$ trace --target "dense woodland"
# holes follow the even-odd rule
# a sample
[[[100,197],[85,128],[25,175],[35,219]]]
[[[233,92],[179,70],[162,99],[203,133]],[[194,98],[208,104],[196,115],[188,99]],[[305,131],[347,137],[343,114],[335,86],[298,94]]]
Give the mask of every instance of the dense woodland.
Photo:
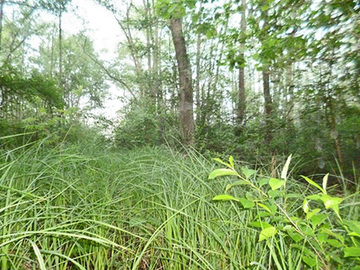
[[[339,208],[352,220],[357,220],[360,158],[360,4],[355,0],[130,0],[90,0],[116,20],[113,32],[119,35],[116,57],[107,60],[94,46],[94,39],[86,25],[75,35],[63,30],[65,14],[78,15],[75,0],[0,0],[0,161],[1,191],[0,224],[5,245],[0,243],[2,269],[61,269],[186,269],[279,269],[359,269],[360,223],[345,222],[338,212],[340,200],[325,199],[328,173],[334,194],[352,197],[351,209]],[[235,224],[245,219],[254,224],[252,213],[237,211],[234,202],[212,205],[205,196],[223,193],[216,183],[208,184],[204,182],[213,167],[212,156],[227,159],[229,154],[242,161],[235,165],[232,156],[228,162],[216,160],[233,172],[216,172],[211,177],[234,175],[259,193],[267,203],[256,205],[275,215],[270,205],[280,206],[273,199],[278,196],[264,191],[247,181],[253,178],[263,179],[265,174],[279,180],[267,180],[273,192],[286,187],[287,171],[297,179],[305,174],[324,186],[318,186],[308,178],[296,181],[291,187],[298,191],[308,184],[324,194],[311,199],[325,203],[326,211],[333,210],[340,223],[352,237],[349,243],[337,234],[327,234],[331,248],[324,247],[323,234],[338,223],[319,219],[312,224],[312,235],[290,219],[302,206],[287,212],[289,198],[282,194],[284,201],[282,216],[288,218],[293,229],[291,239],[301,248],[285,249],[287,238],[264,243],[280,229],[267,220],[265,229],[260,221],[260,248],[250,233],[237,236],[230,233],[241,229]],[[114,89],[122,94],[116,118],[108,118],[99,112],[99,108],[106,109],[106,100]],[[10,219],[16,215],[5,209],[19,209],[24,198],[39,207],[24,212],[18,226]],[[245,209],[251,208],[256,200],[247,193],[246,198],[218,197],[220,201],[239,201]],[[26,231],[47,232],[50,238],[32,239],[24,244]],[[324,227],[317,241],[308,245],[306,235],[314,238],[315,228],[324,223]],[[127,193],[139,203],[125,202],[123,208],[113,209],[113,202],[124,201]],[[130,217],[121,224],[108,218],[121,216],[128,211]],[[338,247],[345,246],[345,256],[355,260],[344,261],[340,251],[329,252]],[[37,180],[55,175],[45,186],[36,186]],[[161,197],[155,187],[163,185],[170,192]],[[59,240],[72,236],[80,241],[75,245]],[[151,220],[151,213],[161,204],[158,220]],[[245,242],[250,246],[237,253],[236,246]],[[80,234],[81,227],[96,231],[88,235]],[[81,216],[80,221],[65,218],[70,213]],[[25,231],[23,239],[14,237],[20,228]],[[152,185],[143,183],[142,176],[155,180]],[[303,196],[307,222],[321,209],[309,216]],[[42,215],[56,217],[57,222],[45,218],[40,226]],[[280,175],[288,155],[292,155],[290,170],[288,162]],[[41,218],[26,224],[28,215]],[[80,184],[76,189],[77,178],[92,181]],[[181,179],[171,183],[164,181],[165,177]],[[88,190],[95,187],[100,188],[87,197]],[[144,209],[149,212],[146,220],[141,214]],[[60,229],[50,234],[46,227]],[[263,231],[270,228],[275,230],[264,236]],[[74,231],[60,231],[74,225]],[[100,207],[101,219],[94,218]],[[184,242],[186,238],[194,239],[194,243]],[[63,205],[73,210],[59,210]],[[106,254],[100,259],[93,254]],[[17,177],[24,178],[15,185]],[[94,247],[85,241],[96,242]],[[98,184],[99,178],[107,180]]]

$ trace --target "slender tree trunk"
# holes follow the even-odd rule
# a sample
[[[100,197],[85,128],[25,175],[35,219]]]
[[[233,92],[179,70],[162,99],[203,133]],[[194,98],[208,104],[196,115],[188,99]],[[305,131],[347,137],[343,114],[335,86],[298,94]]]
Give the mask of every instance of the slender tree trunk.
[[[63,90],[64,100],[67,101],[68,104],[69,102],[67,94],[68,93],[65,93],[63,77],[63,64],[62,45],[62,40],[63,36],[62,31],[62,6],[59,7],[58,26],[58,35],[59,43],[58,47],[59,53],[59,85],[62,90]]]
[[[265,137],[267,143],[271,142],[272,138],[272,100],[270,92],[270,75],[268,69],[264,69],[262,73],[263,79],[263,88],[264,100],[265,120],[266,129],[265,132]]]
[[[263,89],[264,101],[265,123],[265,139],[268,144],[272,141],[272,107],[273,107],[271,94],[270,91],[270,74],[268,64],[266,63],[266,59],[264,59],[262,74],[263,80]],[[264,23],[263,26],[263,33],[261,39],[262,44],[264,40],[268,37],[268,12],[266,8],[265,8],[262,15]],[[262,8],[266,7],[266,0],[262,0]]]
[[[245,98],[246,100],[245,91],[245,69],[244,65],[239,66],[238,80],[239,78],[238,87],[238,103],[237,114],[238,130],[240,131],[241,127],[244,123],[243,124],[244,120],[246,105],[246,103]],[[243,38],[245,36],[246,26],[246,0],[242,0],[242,6],[241,29],[241,34]],[[245,40],[243,40],[241,46],[241,58],[244,59],[245,57],[244,53],[245,47]]]
[[[191,76],[191,68],[189,58],[186,50],[186,46],[182,28],[182,19],[178,18],[170,19],[170,27],[172,35],[173,43],[175,48],[178,70],[179,74],[180,94],[180,108],[181,128],[183,143],[186,145],[190,145],[194,143],[194,137],[195,129],[194,125],[193,104],[193,90]]]
[[[4,2],[5,2],[4,0],[0,0],[0,53],[2,49],[2,40],[3,24],[3,12]]]
[[[2,50],[2,41],[3,23],[3,12],[4,0],[0,0],[0,54]],[[3,114],[1,116],[5,118],[5,108],[6,104],[5,99],[5,95],[6,95],[4,90],[2,86],[0,86],[1,99],[0,102],[0,110],[4,111],[3,112]]]

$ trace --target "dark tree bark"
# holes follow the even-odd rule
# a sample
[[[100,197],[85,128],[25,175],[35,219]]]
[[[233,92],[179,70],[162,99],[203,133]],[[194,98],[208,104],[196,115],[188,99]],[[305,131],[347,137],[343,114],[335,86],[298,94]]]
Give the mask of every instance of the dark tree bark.
[[[263,80],[263,88],[264,100],[265,120],[266,129],[265,132],[265,137],[267,142],[271,142],[272,138],[272,99],[270,91],[270,75],[268,70],[264,69],[262,72]]]
[[[189,58],[186,50],[186,46],[182,28],[182,19],[178,18],[170,19],[170,28],[171,30],[173,43],[175,48],[177,64],[178,71],[179,75],[180,93],[180,107],[181,129],[182,137],[184,145],[190,145],[194,143],[194,137],[195,129],[194,125],[193,104],[193,90],[191,76],[192,73]]]

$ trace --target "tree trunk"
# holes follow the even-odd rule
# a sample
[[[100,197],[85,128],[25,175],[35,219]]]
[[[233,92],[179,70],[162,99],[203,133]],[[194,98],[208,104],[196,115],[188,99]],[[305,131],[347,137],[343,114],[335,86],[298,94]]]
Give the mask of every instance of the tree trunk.
[[[175,48],[178,70],[179,74],[180,94],[180,107],[181,129],[182,137],[184,145],[190,145],[194,143],[194,137],[195,129],[194,125],[193,104],[193,90],[191,76],[192,73],[189,58],[186,49],[185,40],[183,35],[182,24],[182,19],[176,18],[170,20],[170,26],[173,42]]]
[[[0,51],[1,53],[2,45],[2,40],[3,24],[3,14],[4,0],[0,0]]]
[[[243,124],[244,120],[246,105],[245,98],[245,69],[244,65],[239,66],[238,80],[239,78],[238,87],[238,105],[237,112],[238,130],[240,131],[241,128],[244,123]],[[246,26],[246,1],[242,0],[242,6],[241,29],[241,36],[243,37],[245,36]],[[244,53],[245,47],[245,41],[243,40],[241,44],[241,58],[244,59],[245,57]]]
[[[272,138],[272,121],[271,117],[272,113],[272,100],[270,92],[270,75],[268,70],[264,69],[262,72],[263,80],[263,88],[264,100],[265,120],[265,126],[266,124],[265,131],[265,137],[267,143],[271,142]]]

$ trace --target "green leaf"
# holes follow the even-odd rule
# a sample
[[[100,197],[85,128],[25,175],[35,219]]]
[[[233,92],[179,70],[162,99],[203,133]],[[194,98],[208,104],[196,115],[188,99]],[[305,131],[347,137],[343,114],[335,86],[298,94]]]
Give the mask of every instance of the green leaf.
[[[289,193],[288,195],[287,193],[285,197],[288,198],[301,198],[303,195],[299,193]]]
[[[291,154],[287,159],[287,160],[284,166],[281,174],[281,178],[285,180],[286,180],[287,176],[287,174],[291,160],[292,156]]]
[[[229,164],[230,164],[233,169],[234,167],[234,161],[233,156],[230,156],[229,159]]]
[[[259,182],[259,186],[261,187],[269,183],[269,179],[267,178],[262,178]]]
[[[340,219],[339,210],[339,205],[343,200],[342,198],[334,197],[324,194],[321,197],[321,199],[323,202],[326,209],[333,209],[334,211]]]
[[[321,233],[324,233],[333,237],[337,239],[342,243],[344,243],[344,237],[341,235],[337,233],[335,233],[329,229],[324,227],[321,228]]]
[[[246,167],[242,167],[241,170],[247,180],[249,178],[257,172],[256,170],[253,170]]]
[[[303,202],[303,211],[307,214],[309,211],[309,201],[305,198]]]
[[[334,239],[327,239],[326,242],[330,244],[332,246],[336,248],[339,248],[343,246],[342,243],[341,244],[338,240]]]
[[[237,176],[238,174],[237,172],[231,169],[217,169],[213,170],[210,174],[208,178],[210,180],[220,176],[228,176],[233,175]]]
[[[312,180],[305,176],[300,176],[305,179],[308,183],[317,188],[323,193],[325,193],[323,189],[324,188],[322,188],[316,183]]]
[[[314,267],[316,265],[316,261],[315,259],[308,256],[303,255],[302,258],[302,259],[305,263],[311,267]]]
[[[269,207],[261,203],[257,203],[257,204],[271,214],[272,214],[272,212]]]
[[[326,192],[328,180],[329,174],[326,174],[323,178],[322,186],[324,191],[324,194],[327,194],[327,190]]]
[[[288,234],[292,239],[293,241],[297,243],[303,240],[304,238],[303,236],[296,232],[288,232]]]
[[[355,232],[351,232],[347,234],[350,236],[360,237],[360,234],[358,234]]]
[[[268,190],[268,195],[272,198],[280,197],[284,194],[280,191],[278,190],[270,190],[269,192]]]
[[[315,215],[311,217],[311,221],[313,226],[317,226],[323,222],[327,219],[327,215],[323,214],[319,214]]]
[[[306,197],[307,199],[311,200],[320,201],[321,200],[321,196],[318,194],[312,194],[314,195],[310,195]]]
[[[344,257],[360,257],[360,247],[349,247],[344,249]]]
[[[211,200],[216,201],[235,201],[239,202],[239,199],[236,198],[230,195],[226,194],[221,194],[223,195],[218,195],[212,198],[214,199]]]
[[[318,214],[321,210],[322,209],[317,208],[315,209],[314,209],[311,211],[307,213],[306,218],[308,220],[310,220],[314,215]]]
[[[39,249],[35,243],[33,241],[29,240],[33,248],[35,254],[38,260],[39,268],[42,270],[46,270],[46,266],[43,259],[41,255],[41,253]]]
[[[249,226],[257,228],[267,228],[272,227],[269,223],[265,222],[264,222],[254,221],[256,222],[252,222],[248,224]]]
[[[217,162],[230,168],[231,169],[232,169],[234,168],[230,165],[232,164],[229,164],[223,161],[219,158],[213,158],[213,160]]]
[[[252,201],[248,200],[245,198],[239,198],[239,200],[243,207],[247,209],[253,208],[255,205],[256,204]]]
[[[250,183],[243,180],[238,180],[240,181],[237,181],[233,183],[227,185],[225,189],[225,193],[226,192],[235,186],[244,185],[250,185]]]
[[[260,232],[259,241],[259,242],[267,239],[276,235],[277,231],[277,229],[275,227],[271,226],[269,227],[264,229]]]
[[[271,178],[270,177],[269,184],[272,190],[276,190],[282,187],[283,185],[284,187],[285,182],[284,180],[280,180],[275,178]]]

